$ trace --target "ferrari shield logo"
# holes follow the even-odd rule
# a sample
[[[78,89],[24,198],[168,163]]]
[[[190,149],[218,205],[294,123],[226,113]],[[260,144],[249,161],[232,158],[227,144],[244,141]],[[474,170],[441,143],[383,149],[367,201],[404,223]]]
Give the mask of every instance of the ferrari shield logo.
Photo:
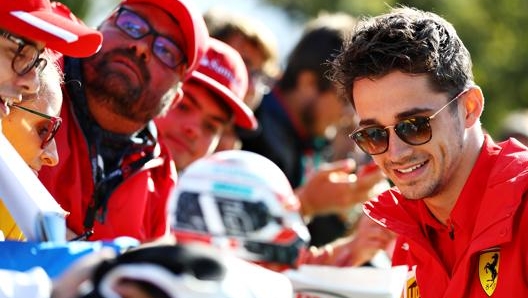
[[[482,253],[479,258],[479,277],[481,285],[488,296],[492,295],[497,285],[499,269],[500,250],[494,250],[492,251],[487,251]]]
[[[418,289],[417,282],[415,277],[411,277],[413,278],[408,279],[404,291],[404,297],[407,298],[420,298],[419,290]]]
[[[420,296],[416,278],[416,265],[414,265],[408,272],[407,277],[407,281],[405,285],[403,298],[420,298]]]

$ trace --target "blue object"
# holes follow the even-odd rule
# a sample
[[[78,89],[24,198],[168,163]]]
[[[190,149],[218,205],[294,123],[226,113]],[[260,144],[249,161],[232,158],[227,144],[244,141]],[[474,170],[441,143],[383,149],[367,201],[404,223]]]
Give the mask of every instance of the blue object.
[[[0,269],[19,271],[26,271],[35,267],[42,267],[51,279],[58,277],[78,259],[90,253],[98,251],[103,247],[112,247],[117,253],[121,253],[130,248],[139,245],[138,241],[132,238],[125,237],[109,242],[98,241],[94,242],[84,241],[60,242],[36,242],[4,241],[0,241]]]

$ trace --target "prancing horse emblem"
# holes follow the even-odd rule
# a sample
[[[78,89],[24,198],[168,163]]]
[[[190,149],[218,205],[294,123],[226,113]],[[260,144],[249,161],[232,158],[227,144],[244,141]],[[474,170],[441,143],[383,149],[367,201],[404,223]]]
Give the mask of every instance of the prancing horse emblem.
[[[494,250],[492,251],[487,251],[481,254],[479,258],[479,276],[481,285],[488,296],[492,295],[497,285],[498,279],[499,268],[500,250]]]

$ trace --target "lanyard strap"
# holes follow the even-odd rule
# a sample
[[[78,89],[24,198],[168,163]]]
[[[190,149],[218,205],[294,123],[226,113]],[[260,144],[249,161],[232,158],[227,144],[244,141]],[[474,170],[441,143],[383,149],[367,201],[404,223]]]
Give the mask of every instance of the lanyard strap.
[[[108,166],[107,161],[101,153],[101,146],[104,146],[101,128],[95,125],[90,125],[90,129],[87,138],[89,145],[89,150],[94,188],[92,195],[92,200],[87,208],[83,224],[87,237],[93,233],[93,227],[96,220],[104,224],[107,213],[108,202],[112,194],[119,185],[126,179],[138,171],[149,161],[155,158],[156,139],[149,129],[155,129],[152,124],[146,127],[134,137],[136,141],[131,140],[129,144],[119,149],[113,149],[122,151],[121,158],[118,158],[118,164],[112,169],[106,170],[105,166]]]
[[[96,145],[92,144],[90,147],[90,153],[94,183],[94,190],[92,196],[92,200],[86,211],[84,222],[84,226],[85,230],[84,234],[86,238],[93,234],[93,227],[96,220],[102,223],[104,223],[106,216],[108,201],[111,195],[118,185],[131,175],[143,167],[146,163],[154,158],[154,143],[149,144],[142,152],[141,157],[131,162],[126,163],[123,161],[119,167],[106,174],[104,172],[102,162],[102,158],[97,153]]]
[[[71,241],[82,240],[87,240],[94,232],[93,227],[96,220],[103,223],[105,219],[107,210],[108,199],[115,189],[122,181],[142,167],[145,163],[154,158],[154,154],[147,154],[138,160],[120,168],[114,170],[108,175],[97,182],[94,181],[94,191],[92,195],[92,200],[85,213],[84,226],[84,232],[80,235]]]

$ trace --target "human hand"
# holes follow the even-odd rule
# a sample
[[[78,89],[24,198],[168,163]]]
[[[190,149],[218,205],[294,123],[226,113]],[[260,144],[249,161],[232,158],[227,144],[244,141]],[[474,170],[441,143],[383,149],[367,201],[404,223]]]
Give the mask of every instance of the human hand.
[[[319,170],[311,175],[303,186],[299,187],[295,190],[298,197],[301,203],[301,211],[303,216],[320,215],[330,213],[340,213],[349,209],[356,204],[368,200],[371,196],[375,195],[374,191],[376,187],[385,182],[388,189],[388,184],[381,171],[378,167],[369,166],[359,170],[357,174],[350,174],[356,170],[356,164],[354,160],[350,159],[346,159],[323,165]]]
[[[364,264],[369,261],[381,250],[387,251],[392,245],[397,236],[394,233],[371,220],[369,217],[363,214],[359,221],[354,234],[349,236],[338,239],[322,247],[318,248],[312,247],[302,261],[302,264],[324,265],[341,267],[352,266],[359,266]]]
[[[79,294],[79,289],[81,285],[92,277],[93,272],[98,265],[105,260],[111,259],[115,257],[116,253],[114,249],[104,247],[99,250],[83,257],[77,261],[57,279],[53,281],[53,289],[51,297],[54,298],[77,298]]]
[[[389,251],[396,238],[396,234],[375,222],[363,213],[358,222],[353,235],[336,241],[334,246],[335,260],[335,266],[358,266],[370,261],[380,250]]]
[[[146,286],[146,284],[135,280],[125,279],[118,282],[113,286],[113,290],[119,297],[136,298],[149,298],[164,297],[161,295],[167,295],[160,290],[157,290],[154,286],[150,287]]]

